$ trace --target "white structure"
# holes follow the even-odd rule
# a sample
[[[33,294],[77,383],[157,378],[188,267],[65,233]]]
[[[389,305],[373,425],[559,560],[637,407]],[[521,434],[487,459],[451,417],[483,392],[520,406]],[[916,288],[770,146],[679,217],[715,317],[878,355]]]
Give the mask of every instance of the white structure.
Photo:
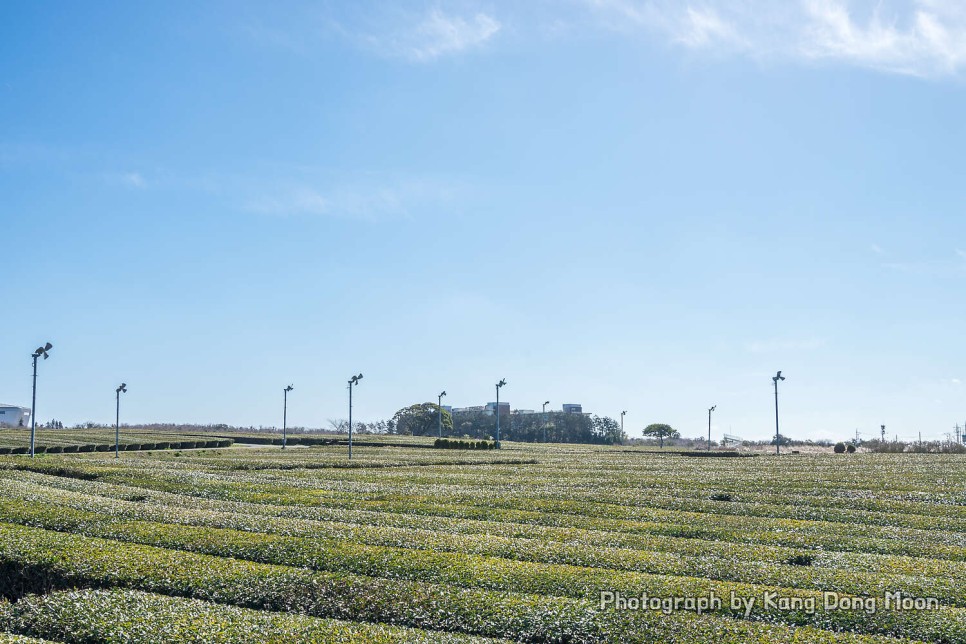
[[[0,404],[0,427],[24,427],[29,424],[30,414],[30,410],[22,407],[11,405]]]

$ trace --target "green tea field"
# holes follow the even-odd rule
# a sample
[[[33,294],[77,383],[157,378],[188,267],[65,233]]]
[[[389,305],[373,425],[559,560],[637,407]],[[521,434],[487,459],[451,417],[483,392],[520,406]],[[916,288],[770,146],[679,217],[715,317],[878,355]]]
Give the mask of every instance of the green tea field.
[[[742,458],[701,458],[628,448],[505,443],[502,450],[432,449],[432,439],[405,439],[396,444],[358,446],[350,463],[343,445],[268,446],[124,451],[119,459],[103,452],[0,456],[0,626],[0,642],[255,642],[796,642],[966,642],[966,461],[958,455],[807,454]]]

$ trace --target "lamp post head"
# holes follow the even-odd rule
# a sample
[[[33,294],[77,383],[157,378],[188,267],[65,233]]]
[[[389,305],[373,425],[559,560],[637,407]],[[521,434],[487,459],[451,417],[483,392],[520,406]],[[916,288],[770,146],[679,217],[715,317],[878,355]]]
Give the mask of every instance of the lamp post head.
[[[777,382],[781,380],[782,382],[786,378],[781,375],[782,371],[781,373],[780,369],[775,377],[773,377],[773,381],[777,384]]]
[[[363,376],[360,372],[360,374],[353,376],[352,377],[348,382],[350,386],[355,385],[357,385],[359,381],[363,378]]]
[[[716,409],[716,405],[714,405],[710,408],[709,409],[709,413],[715,411]]]
[[[506,385],[506,378],[502,379],[495,385],[499,388]]]
[[[294,386],[290,384],[284,390],[285,392],[289,392],[293,390],[294,390]]]
[[[448,394],[447,393],[444,389],[439,395],[440,399],[442,397],[444,397]]]
[[[51,342],[47,342],[44,346],[38,347],[32,355],[33,358],[38,358],[42,356],[45,360],[49,357],[48,353],[52,346]]]
[[[627,412],[625,409],[624,411],[622,411],[620,415],[623,416],[624,416],[628,413]]]
[[[126,387],[126,383],[123,383],[116,389],[116,393],[126,393],[127,391]]]

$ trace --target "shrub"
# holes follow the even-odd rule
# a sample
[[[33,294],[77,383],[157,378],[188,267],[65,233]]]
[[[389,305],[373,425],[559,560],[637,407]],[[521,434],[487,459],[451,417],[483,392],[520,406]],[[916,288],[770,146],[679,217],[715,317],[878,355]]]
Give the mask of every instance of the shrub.
[[[856,452],[856,446],[853,444],[849,444],[846,449],[847,453],[851,454]]]
[[[723,501],[721,502],[730,501],[734,500],[730,493],[715,493],[710,496],[710,500],[717,501]]]
[[[47,453],[62,453],[65,449],[61,446],[51,446],[47,448]]]
[[[98,452],[106,452],[113,449],[113,445],[101,444],[95,446],[95,451]]]
[[[791,557],[785,562],[790,565],[801,566],[810,566],[813,564],[814,558],[812,554],[798,554]]]
[[[0,455],[6,455],[11,454],[13,448],[9,447],[0,447]]]
[[[69,446],[65,447],[65,453],[88,452],[93,452],[95,446],[91,445],[82,445],[78,446]]]
[[[154,449],[159,450],[166,450],[171,448],[171,443],[167,442],[159,442],[155,444]]]
[[[846,451],[846,446],[844,442],[838,442],[834,447],[834,453],[839,454],[845,453]]]

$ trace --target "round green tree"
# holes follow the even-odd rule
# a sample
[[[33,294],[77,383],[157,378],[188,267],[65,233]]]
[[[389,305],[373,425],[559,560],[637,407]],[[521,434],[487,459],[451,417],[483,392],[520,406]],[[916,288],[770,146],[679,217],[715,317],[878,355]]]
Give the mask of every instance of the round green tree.
[[[660,442],[660,447],[663,448],[663,442],[665,438],[678,438],[680,435],[678,431],[674,429],[668,424],[659,423],[657,424],[649,424],[643,431],[643,435],[648,437],[659,438]]]

